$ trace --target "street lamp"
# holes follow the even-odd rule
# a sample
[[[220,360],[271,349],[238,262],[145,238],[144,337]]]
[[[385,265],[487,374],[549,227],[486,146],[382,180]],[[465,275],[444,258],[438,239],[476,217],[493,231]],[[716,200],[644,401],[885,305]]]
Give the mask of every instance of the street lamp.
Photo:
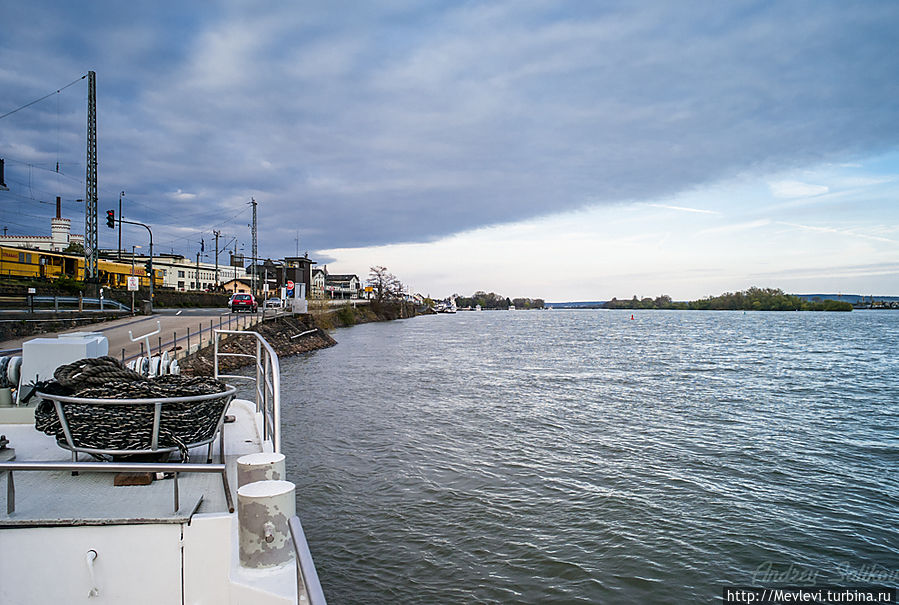
[[[131,264],[131,275],[134,276],[134,267],[135,249],[143,247],[139,245],[132,245]],[[131,292],[131,311],[133,315],[135,308],[135,295],[133,289]]]
[[[196,267],[196,290],[201,291],[200,278],[200,257],[208,258],[208,254],[202,254],[202,256],[200,252],[197,252]]]

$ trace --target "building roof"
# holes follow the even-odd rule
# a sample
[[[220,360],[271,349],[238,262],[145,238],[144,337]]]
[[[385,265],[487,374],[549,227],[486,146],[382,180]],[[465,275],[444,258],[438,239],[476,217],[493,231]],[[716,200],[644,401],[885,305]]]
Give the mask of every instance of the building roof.
[[[251,280],[240,278],[236,278],[226,281],[228,282],[223,282],[222,286],[226,286],[235,282],[240,283],[248,287],[252,287]]]

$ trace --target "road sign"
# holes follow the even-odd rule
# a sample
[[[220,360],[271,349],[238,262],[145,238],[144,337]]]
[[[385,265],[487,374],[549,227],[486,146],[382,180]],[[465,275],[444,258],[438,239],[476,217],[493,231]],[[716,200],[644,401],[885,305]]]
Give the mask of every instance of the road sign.
[[[289,290],[293,290],[295,285],[293,281],[289,280],[288,280],[286,284],[287,289]]]
[[[127,281],[127,291],[139,291],[139,276],[128,276]]]

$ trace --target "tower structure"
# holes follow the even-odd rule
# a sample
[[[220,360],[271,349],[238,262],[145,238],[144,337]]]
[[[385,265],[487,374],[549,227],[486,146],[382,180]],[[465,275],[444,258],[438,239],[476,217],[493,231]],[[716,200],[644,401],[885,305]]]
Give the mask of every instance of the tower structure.
[[[94,71],[88,71],[87,142],[86,156],[85,199],[85,232],[84,236],[85,280],[92,283],[97,281],[98,241],[97,217],[98,191],[98,179],[96,105],[96,75]]]
[[[252,258],[251,260],[253,268],[251,280],[252,285],[252,289],[254,296],[257,294],[257,233],[257,203],[255,198],[251,198],[252,210]]]
[[[222,231],[216,230],[212,230],[215,237],[215,272],[214,281],[216,290],[218,289],[219,283],[219,268],[218,264],[219,248],[219,238]]]

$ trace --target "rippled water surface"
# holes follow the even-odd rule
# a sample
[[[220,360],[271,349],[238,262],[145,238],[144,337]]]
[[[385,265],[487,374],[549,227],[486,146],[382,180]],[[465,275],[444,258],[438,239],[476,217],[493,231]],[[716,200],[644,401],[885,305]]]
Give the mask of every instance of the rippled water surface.
[[[329,603],[719,603],[723,584],[759,584],[766,572],[804,573],[824,584],[854,585],[840,574],[899,569],[899,473],[899,312],[808,313],[636,312],[594,311],[469,312],[358,326],[336,331],[337,347],[282,361],[285,448],[298,491],[297,504]]]

